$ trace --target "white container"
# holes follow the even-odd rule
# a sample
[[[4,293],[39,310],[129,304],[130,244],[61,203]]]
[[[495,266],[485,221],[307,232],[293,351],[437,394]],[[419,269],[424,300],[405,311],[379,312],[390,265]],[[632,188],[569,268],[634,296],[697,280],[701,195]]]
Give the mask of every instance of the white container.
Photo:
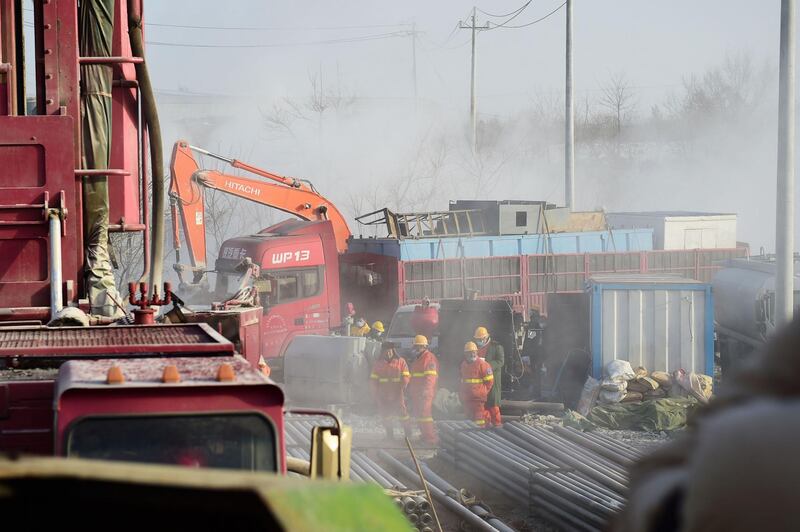
[[[593,376],[599,379],[606,364],[615,359],[629,361],[632,367],[643,366],[649,371],[673,371],[678,369],[711,375],[713,371],[714,351],[714,317],[713,300],[710,285],[678,276],[637,274],[633,275],[597,275],[589,281],[592,363]]]
[[[654,249],[672,250],[683,249],[731,249],[736,247],[736,214],[728,214],[674,211],[667,212],[641,212],[611,213],[607,214],[608,225],[613,229],[636,229],[649,228],[654,230]]]

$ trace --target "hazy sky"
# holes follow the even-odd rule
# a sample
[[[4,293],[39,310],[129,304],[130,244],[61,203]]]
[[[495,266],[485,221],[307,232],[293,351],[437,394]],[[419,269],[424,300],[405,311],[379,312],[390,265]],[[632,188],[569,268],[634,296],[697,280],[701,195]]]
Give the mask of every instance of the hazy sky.
[[[457,28],[459,21],[467,22],[473,6],[472,2],[407,0],[398,2],[359,0],[341,1],[171,0],[146,3],[148,62],[159,97],[166,144],[182,137],[284,174],[309,177],[336,203],[347,208],[353,194],[363,193],[367,185],[396,183],[425,143],[425,132],[441,124],[450,136],[465,134],[469,104],[470,31]],[[652,103],[662,102],[669,92],[680,92],[682,79],[720,64],[727,54],[747,53],[758,66],[766,62],[777,69],[780,7],[779,0],[661,0],[574,0],[574,70],[578,102],[587,94],[596,104],[600,86],[614,74],[623,74],[634,90],[639,117],[648,117]],[[624,174],[601,170],[592,158],[577,161],[578,208],[618,210],[700,210],[739,213],[739,238],[773,250],[777,126],[755,131],[736,132],[740,139],[717,152],[704,147],[693,157],[657,167],[633,166]],[[535,94],[550,93],[558,99],[564,91],[564,0],[535,0],[507,26],[527,24],[556,10],[549,18],[525,28],[495,28],[478,34],[478,108],[483,117],[507,117],[530,111]],[[307,101],[311,75],[360,98],[357,114],[327,117],[324,128],[309,122],[292,138],[274,139],[264,133],[263,114],[286,97]],[[563,202],[563,165],[558,144],[544,166],[535,166],[524,154],[503,171],[495,188],[466,192],[463,187],[439,193],[432,208],[446,208],[448,198],[476,196],[504,199],[517,196]],[[524,4],[524,0],[502,0],[478,4],[479,10],[499,14],[512,12]],[[163,95],[176,91],[243,98],[210,98],[184,105],[181,97],[170,102]],[[448,154],[450,179],[460,182],[458,156],[451,148]],[[775,120],[776,90],[767,93],[764,120]],[[426,104],[414,107],[413,51],[416,55],[417,91]],[[477,24],[500,25],[505,19],[478,13]],[[201,121],[203,116],[224,116],[226,124]],[[527,132],[520,132],[519,149],[524,150]]]
[[[413,95],[412,38],[406,35],[414,21],[419,34],[416,43],[419,96],[465,108],[469,105],[469,30],[454,29],[459,20],[465,20],[474,4],[461,1],[264,1],[240,0],[224,3],[205,0],[174,0],[147,3],[149,59],[158,88],[253,95],[284,96],[307,86],[309,73],[321,71],[323,79],[332,82],[338,78],[344,87],[364,97],[405,98]],[[777,65],[779,17],[779,0],[705,0],[701,1],[574,0],[575,75],[577,91],[596,91],[609,74],[622,72],[639,91],[643,108],[680,82],[681,77],[718,62],[725,52],[747,50],[757,59],[772,57]],[[487,113],[507,113],[537,90],[563,91],[564,8],[542,22],[520,29],[498,28],[478,34],[478,90],[480,110]],[[564,3],[560,0],[535,0],[508,25],[524,24],[543,16]],[[503,14],[521,7],[523,0],[501,0],[477,5],[486,12]],[[193,48],[157,45],[153,42],[190,44],[268,46],[248,48]],[[270,30],[222,30],[163,27],[155,24],[227,27],[266,27]],[[478,24],[504,21],[478,13]]]

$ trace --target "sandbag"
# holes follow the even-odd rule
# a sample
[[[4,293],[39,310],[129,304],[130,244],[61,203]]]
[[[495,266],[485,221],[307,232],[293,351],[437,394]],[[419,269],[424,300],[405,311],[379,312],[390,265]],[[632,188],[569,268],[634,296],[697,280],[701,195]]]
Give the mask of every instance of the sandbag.
[[[672,381],[670,374],[666,372],[662,371],[653,371],[649,376],[658,383],[662,387],[668,389],[671,387]]]
[[[686,373],[682,368],[673,372],[673,379],[678,385],[682,394],[693,397],[705,405],[712,395],[713,379],[709,376],[692,372]]]
[[[586,416],[593,406],[597,399],[601,390],[600,381],[589,376],[585,382],[577,405],[576,410],[581,416]]]
[[[622,403],[637,402],[642,402],[644,395],[639,392],[628,391],[625,396],[621,401]]]
[[[628,382],[627,390],[630,391],[640,393],[645,393],[651,389],[643,383],[636,379],[634,379]]]
[[[604,368],[604,374],[606,378],[613,380],[624,380],[626,381],[632,379],[636,376],[629,362],[625,360],[613,360],[608,362]]]
[[[659,388],[644,393],[644,399],[656,399],[663,398],[667,396],[667,391],[663,388]]]
[[[610,404],[618,403],[626,396],[626,391],[622,390],[616,391],[605,390],[601,390],[598,398],[601,403]]]
[[[634,369],[634,373],[636,377],[645,377],[649,374],[648,373],[647,369],[642,366],[639,366]]]
[[[616,392],[624,392],[627,390],[628,382],[623,380],[619,380],[604,379],[601,384],[601,390],[605,391]]]
[[[659,386],[658,382],[653,379],[646,376],[638,377],[635,379],[628,382],[628,390],[635,391],[643,393],[657,389]]]

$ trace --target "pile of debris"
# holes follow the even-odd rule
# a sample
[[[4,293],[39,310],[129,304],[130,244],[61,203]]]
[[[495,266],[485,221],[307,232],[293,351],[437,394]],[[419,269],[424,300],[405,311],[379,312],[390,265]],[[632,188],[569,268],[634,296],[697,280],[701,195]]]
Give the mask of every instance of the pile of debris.
[[[634,369],[627,360],[613,360],[604,366],[602,382],[590,377],[585,383],[578,410],[582,415],[586,415],[595,402],[603,404],[632,403],[665,398],[693,398],[702,403],[707,403],[712,394],[713,379],[708,376],[678,369],[671,374],[663,371],[648,372],[646,368],[640,366]]]
[[[471,422],[439,422],[442,444],[438,456],[451,466],[475,477],[478,482],[488,483],[512,500],[528,506],[532,512],[565,529],[574,530],[597,531],[604,529],[610,518],[624,507],[628,484],[627,469],[641,457],[640,451],[602,435],[582,432],[571,427],[536,427],[517,422],[505,423],[502,428],[489,430],[481,429]]]

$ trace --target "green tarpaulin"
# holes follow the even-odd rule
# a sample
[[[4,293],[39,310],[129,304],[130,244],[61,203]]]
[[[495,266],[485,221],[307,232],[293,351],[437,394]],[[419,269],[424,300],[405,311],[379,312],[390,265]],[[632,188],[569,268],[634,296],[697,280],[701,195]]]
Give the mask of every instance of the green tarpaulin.
[[[114,302],[113,298],[119,299],[114,281],[108,249],[108,178],[104,176],[83,177],[84,234],[86,253],[86,286],[92,313],[104,316],[122,316],[122,312]],[[111,145],[111,88],[113,67],[109,65],[81,65],[81,101],[83,144],[83,168],[108,168]],[[114,32],[114,0],[85,0],[80,3],[79,20],[79,44],[81,56],[111,56],[111,39]]]
[[[655,432],[675,430],[685,427],[688,415],[700,404],[694,399],[668,398],[652,400],[637,403],[621,403],[595,406],[588,414],[587,419],[597,426],[609,429],[636,430]]]

